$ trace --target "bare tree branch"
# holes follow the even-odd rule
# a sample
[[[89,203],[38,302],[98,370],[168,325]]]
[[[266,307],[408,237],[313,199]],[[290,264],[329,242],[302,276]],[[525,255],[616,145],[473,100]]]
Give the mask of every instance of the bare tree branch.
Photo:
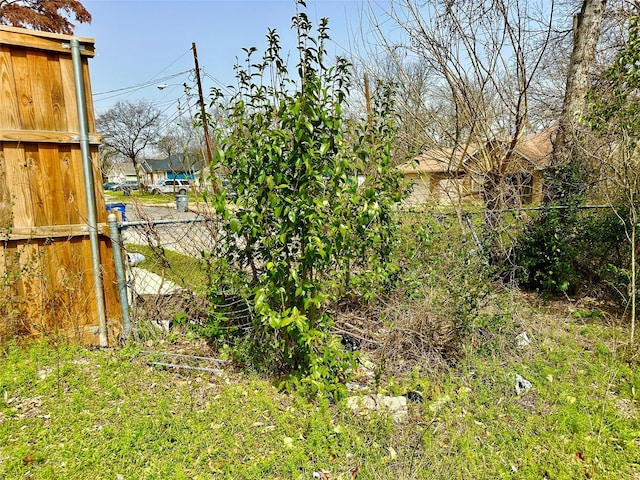
[[[129,159],[133,162],[139,181],[141,172],[140,157],[145,150],[155,146],[161,137],[162,114],[153,104],[145,100],[140,100],[136,102],[125,101],[116,103],[112,108],[100,115],[96,120],[98,131],[103,134],[103,147],[119,154]]]

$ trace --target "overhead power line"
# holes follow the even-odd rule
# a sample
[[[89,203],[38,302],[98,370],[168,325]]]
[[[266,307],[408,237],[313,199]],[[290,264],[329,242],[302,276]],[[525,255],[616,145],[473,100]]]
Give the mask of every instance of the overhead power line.
[[[156,78],[147,82],[130,86],[124,87],[103,92],[95,93],[92,95],[95,97],[103,95],[111,94],[116,93],[134,91],[143,88],[151,86],[155,86],[159,83],[165,82],[177,77],[193,72],[193,68],[189,70],[183,71],[172,75],[160,78]]]
[[[93,94],[94,97],[109,94],[123,92],[131,90],[133,91],[173,79],[174,78],[187,73],[193,72],[194,69],[188,70],[164,77],[158,77],[181,60],[186,55],[192,51],[188,49],[175,60],[161,70],[148,81],[140,84],[124,87],[121,88]]]

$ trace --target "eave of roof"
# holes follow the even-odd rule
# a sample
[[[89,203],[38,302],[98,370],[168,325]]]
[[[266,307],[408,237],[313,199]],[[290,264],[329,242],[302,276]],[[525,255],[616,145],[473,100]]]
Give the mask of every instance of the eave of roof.
[[[454,172],[461,171],[463,160],[467,155],[471,154],[471,150],[464,151],[460,149],[443,148],[441,149],[432,149],[418,155],[412,160],[402,163],[397,167],[400,172],[405,174],[410,173],[431,173]]]
[[[553,150],[553,144],[557,128],[552,127],[522,138],[516,145],[516,152],[529,161],[536,169],[543,169],[549,166],[550,161]]]

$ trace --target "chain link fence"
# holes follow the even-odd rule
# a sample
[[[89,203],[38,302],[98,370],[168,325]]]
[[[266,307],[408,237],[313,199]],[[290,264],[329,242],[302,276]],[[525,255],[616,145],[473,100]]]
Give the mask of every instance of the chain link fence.
[[[168,330],[172,322],[179,321],[205,325],[212,311],[235,316],[233,325],[243,327],[250,315],[247,305],[230,293],[218,291],[219,285],[212,285],[218,278],[213,257],[217,243],[224,240],[215,214],[198,204],[182,211],[173,204],[149,205],[131,203],[126,206],[126,221],[117,223],[124,251],[127,300],[131,322],[135,327],[144,321]],[[460,253],[459,249],[467,249],[466,255],[486,255],[483,251],[487,247],[485,210],[480,208],[462,210],[439,208],[428,211],[397,211],[398,221],[415,236],[423,233],[430,238],[423,246],[436,252],[453,248]],[[538,208],[507,210],[500,212],[502,229],[493,240],[493,245],[503,249],[508,260],[517,236],[540,213]],[[581,208],[580,221],[585,223],[595,211],[608,211],[602,206]],[[467,238],[464,244],[452,245],[445,241],[456,229],[460,232],[450,238]],[[434,243],[436,238],[444,239],[442,245]],[[512,271],[517,273],[515,264]]]
[[[131,203],[125,206],[117,205],[122,221],[117,224],[120,243],[124,250],[124,276],[126,283],[126,302],[134,333],[137,325],[146,322],[167,330],[174,321],[192,322],[203,324],[209,316],[211,287],[211,254],[215,247],[219,234],[215,217],[200,205],[191,210],[170,204],[150,205]]]

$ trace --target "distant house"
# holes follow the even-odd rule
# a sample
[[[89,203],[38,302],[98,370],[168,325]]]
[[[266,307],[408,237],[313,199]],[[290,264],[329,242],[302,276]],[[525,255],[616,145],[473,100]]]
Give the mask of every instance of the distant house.
[[[120,183],[128,181],[136,181],[137,177],[133,163],[131,160],[125,160],[121,161],[115,162],[109,164],[105,171],[106,181],[111,182]]]
[[[540,203],[543,195],[543,173],[548,168],[553,147],[555,129],[551,128],[520,138],[515,144],[508,138],[490,140],[480,147],[432,149],[417,156],[412,160],[398,166],[399,171],[412,186],[412,190],[406,202],[413,206],[428,204],[443,204],[463,202],[474,202],[481,203],[490,201],[491,192],[499,189],[506,206],[517,206]]]
[[[183,179],[190,180],[197,184],[199,181],[205,162],[201,157],[194,155],[175,154],[168,157],[160,159],[146,159],[140,162],[144,175],[143,184],[152,185],[161,180],[168,179]]]
[[[556,128],[546,129],[536,133],[524,136],[515,142],[508,138],[490,140],[480,149],[465,159],[465,169],[472,178],[471,187],[471,193],[484,198],[484,202],[491,201],[487,197],[487,192],[494,187],[499,188],[505,206],[514,207],[530,204],[538,204],[542,201],[543,193],[543,172],[549,168]]]
[[[412,160],[399,165],[398,169],[411,186],[411,190],[409,196],[405,201],[408,205],[417,206],[429,203],[452,203],[460,201],[469,191],[470,181],[464,166],[464,161],[468,154],[463,149],[455,149],[444,148],[440,149],[432,149],[417,156]]]

